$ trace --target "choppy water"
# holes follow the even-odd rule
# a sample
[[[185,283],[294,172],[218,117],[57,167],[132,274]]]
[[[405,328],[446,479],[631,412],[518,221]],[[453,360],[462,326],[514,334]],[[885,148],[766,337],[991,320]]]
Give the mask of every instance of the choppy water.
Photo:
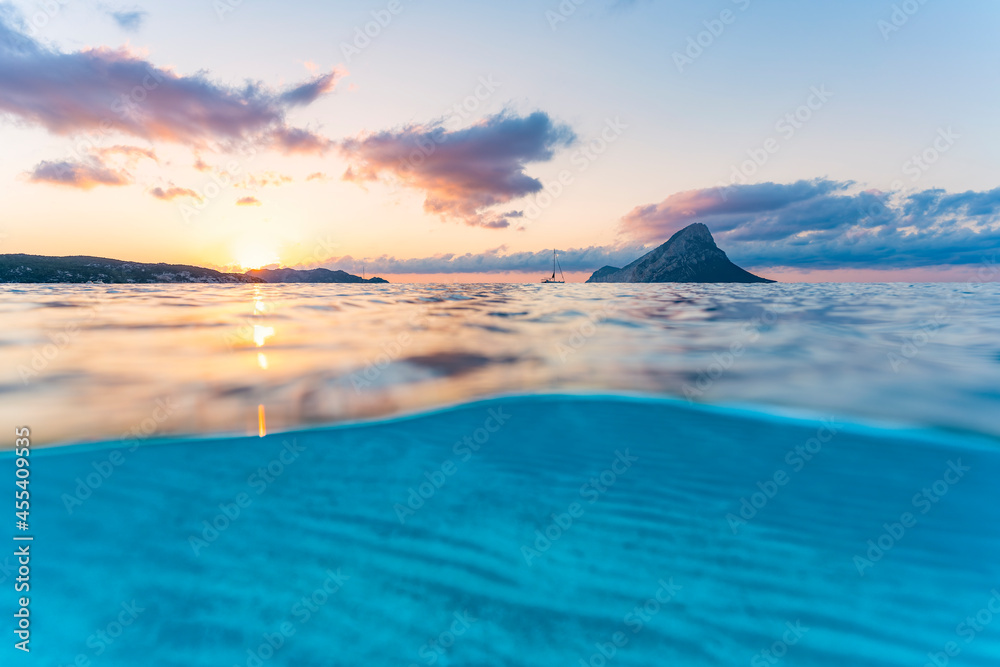
[[[35,450],[32,466],[32,664],[48,665],[595,665],[997,665],[1000,652],[1000,522],[997,406],[1000,290],[995,285],[485,286],[39,287],[5,289],[1,301],[4,423],[31,426],[39,443],[96,442]],[[47,363],[36,369],[27,364],[36,350]],[[9,565],[0,558],[0,579],[11,579]],[[270,435],[257,438],[263,412]],[[37,371],[22,383],[19,366]]]

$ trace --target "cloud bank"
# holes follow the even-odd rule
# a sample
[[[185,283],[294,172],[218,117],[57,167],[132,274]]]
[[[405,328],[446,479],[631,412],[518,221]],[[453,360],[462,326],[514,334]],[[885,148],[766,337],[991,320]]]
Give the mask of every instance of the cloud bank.
[[[552,270],[552,249],[509,253],[505,245],[481,253],[443,254],[421,258],[402,259],[387,255],[373,258],[355,258],[351,256],[332,257],[322,263],[322,267],[360,273],[363,267],[371,274],[497,273],[502,272],[519,272],[545,274]],[[628,246],[606,247],[595,246],[559,251],[559,262],[564,271],[591,271],[608,264],[621,266],[635,259],[646,251],[639,244]]]
[[[558,148],[572,143],[576,137],[569,128],[555,122],[542,111],[524,117],[503,113],[491,116],[468,128],[450,131],[437,124],[407,126],[398,130],[381,132],[343,141],[338,148],[351,164],[344,176],[345,180],[361,183],[394,177],[406,187],[425,193],[424,210],[447,219],[458,219],[470,225],[492,228],[508,227],[511,219],[519,217],[518,211],[499,212],[496,208],[518,198],[540,191],[542,182],[524,173],[528,164],[550,160]]]
[[[751,267],[792,267],[816,269],[847,268],[888,269],[977,264],[990,258],[1000,244],[1000,188],[981,192],[948,193],[938,188],[911,193],[890,193],[873,190],[857,191],[853,182],[818,179],[787,184],[765,183],[703,189],[674,194],[659,203],[636,207],[622,219],[622,230],[628,238],[646,243],[661,243],[678,230],[696,221],[708,225],[719,244],[735,262]]]

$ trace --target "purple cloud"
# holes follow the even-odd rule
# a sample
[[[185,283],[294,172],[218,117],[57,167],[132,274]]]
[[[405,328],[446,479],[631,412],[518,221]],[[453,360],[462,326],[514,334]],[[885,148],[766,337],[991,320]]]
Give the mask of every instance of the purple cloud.
[[[193,190],[186,188],[172,186],[165,189],[161,187],[156,187],[150,190],[150,194],[156,198],[165,201],[171,201],[180,197],[189,197],[201,201],[202,197],[198,193]]]
[[[332,146],[332,142],[328,139],[304,129],[282,127],[274,130],[271,134],[271,145],[286,154],[323,154]]]
[[[87,190],[99,185],[126,185],[133,181],[130,171],[135,168],[138,161],[144,158],[159,161],[153,149],[124,145],[115,145],[102,148],[94,147],[82,158],[40,162],[29,174],[29,181],[74,187]],[[112,167],[108,162],[118,164]]]
[[[61,136],[93,131],[114,131],[152,141],[176,142],[198,148],[247,142],[266,144],[287,152],[323,152],[329,141],[309,131],[288,126],[285,117],[288,108],[309,103],[334,88],[342,73],[334,70],[280,93],[257,83],[250,82],[240,87],[232,87],[211,81],[203,74],[184,76],[156,65],[128,49],[97,48],[68,53],[49,49],[13,27],[12,11],[0,12],[0,111]]]
[[[102,162],[94,158],[89,158],[81,161],[66,160],[62,161],[43,161],[36,166],[29,175],[29,181],[37,183],[45,183],[87,190],[99,185],[118,186],[127,185],[133,182],[126,172],[109,168]]]
[[[571,144],[576,137],[568,127],[556,123],[544,112],[535,112],[525,118],[504,113],[488,117],[472,127],[450,131],[438,125],[413,125],[347,140],[340,144],[340,150],[352,163],[342,178],[357,182],[375,181],[385,177],[395,177],[405,186],[425,192],[424,210],[447,219],[459,219],[470,225],[494,228],[508,227],[515,214],[498,212],[495,207],[543,189],[542,183],[524,172],[529,163],[549,161],[557,148]]]
[[[304,106],[310,104],[323,95],[333,91],[339,79],[346,73],[336,69],[328,73],[316,77],[312,80],[287,91],[281,95],[281,101],[290,106],[300,105]]]

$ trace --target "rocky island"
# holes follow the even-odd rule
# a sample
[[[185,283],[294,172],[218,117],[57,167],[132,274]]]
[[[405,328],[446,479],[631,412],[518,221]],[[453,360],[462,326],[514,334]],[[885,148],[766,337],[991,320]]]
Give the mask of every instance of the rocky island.
[[[605,266],[595,272],[586,282],[591,283],[653,283],[668,282],[691,283],[769,283],[774,281],[754,275],[732,263],[724,252],[716,244],[707,226],[701,223],[695,223],[677,232],[666,242],[623,268]]]

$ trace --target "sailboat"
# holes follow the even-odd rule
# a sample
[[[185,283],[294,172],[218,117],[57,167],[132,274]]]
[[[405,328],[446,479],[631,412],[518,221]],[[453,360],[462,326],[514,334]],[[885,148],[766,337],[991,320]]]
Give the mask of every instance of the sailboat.
[[[556,250],[553,250],[553,270],[550,278],[544,278],[540,281],[543,283],[565,283],[563,272],[558,262]],[[556,274],[557,266],[560,277],[557,281]]]

